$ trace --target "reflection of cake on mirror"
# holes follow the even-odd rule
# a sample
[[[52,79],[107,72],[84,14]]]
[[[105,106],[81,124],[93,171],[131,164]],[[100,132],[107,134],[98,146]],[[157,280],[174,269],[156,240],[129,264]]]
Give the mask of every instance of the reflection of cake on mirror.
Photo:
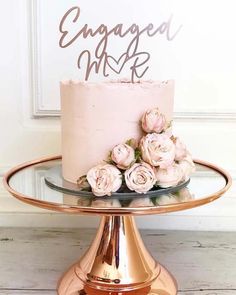
[[[174,90],[174,84],[173,80],[165,81],[142,81],[131,83],[124,80],[98,83],[70,81],[61,82],[62,154],[62,171],[64,179],[78,184],[83,189],[91,189],[94,195],[101,196],[110,195],[126,187],[126,191],[134,191],[140,193],[145,193],[155,187],[165,188],[174,186],[187,180],[194,167],[192,160],[184,144],[177,138],[172,135],[171,126],[173,112]]]

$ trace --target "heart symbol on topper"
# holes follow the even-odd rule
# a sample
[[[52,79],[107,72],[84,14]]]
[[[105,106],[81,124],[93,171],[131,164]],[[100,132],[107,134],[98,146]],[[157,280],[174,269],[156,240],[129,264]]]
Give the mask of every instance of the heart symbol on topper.
[[[123,53],[119,58],[118,60],[113,57],[109,55],[107,55],[106,60],[107,65],[111,68],[110,69],[114,71],[115,73],[120,74],[120,73],[122,70],[126,62],[129,58],[127,55],[127,53]]]

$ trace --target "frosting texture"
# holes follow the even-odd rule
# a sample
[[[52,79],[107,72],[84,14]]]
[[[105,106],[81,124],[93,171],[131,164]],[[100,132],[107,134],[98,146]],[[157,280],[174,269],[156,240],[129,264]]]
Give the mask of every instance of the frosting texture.
[[[130,83],[125,80],[96,83],[90,82],[73,81],[72,80],[60,82],[61,98],[61,116],[62,138],[62,155],[63,177],[70,182],[76,182],[79,177],[86,174],[90,168],[98,164],[101,159],[107,159],[107,154],[114,146],[131,138],[139,138],[143,135],[140,127],[138,123],[144,111],[150,109],[158,107],[161,113],[165,115],[168,121],[172,120],[174,95],[174,80],[162,81],[142,81],[134,83]]]

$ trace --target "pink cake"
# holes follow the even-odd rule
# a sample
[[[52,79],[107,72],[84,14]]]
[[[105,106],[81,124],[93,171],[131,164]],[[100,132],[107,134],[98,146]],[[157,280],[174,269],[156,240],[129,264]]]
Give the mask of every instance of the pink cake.
[[[90,168],[107,159],[108,152],[117,144],[124,142],[131,138],[140,138],[142,134],[139,122],[142,115],[147,109],[158,107],[161,112],[165,115],[168,121],[172,120],[173,111],[174,89],[174,80],[167,81],[143,81],[135,83],[129,83],[122,81],[95,83],[89,82],[67,81],[61,82],[61,113],[62,135],[62,157],[63,175],[64,179],[75,183],[79,177],[86,174]]]

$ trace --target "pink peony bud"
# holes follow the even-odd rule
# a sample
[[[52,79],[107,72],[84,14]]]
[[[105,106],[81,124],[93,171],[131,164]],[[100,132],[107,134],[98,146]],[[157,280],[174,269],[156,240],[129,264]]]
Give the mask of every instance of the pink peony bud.
[[[182,160],[183,159],[187,156],[188,152],[185,144],[177,137],[175,139],[174,137],[175,149],[175,160],[178,161]]]
[[[162,168],[166,168],[171,165],[173,164],[175,156],[175,146],[173,142],[166,134],[162,134],[152,133],[153,134],[148,134],[142,138],[140,142],[140,146],[142,157],[143,160],[151,165],[156,167],[158,166]]]
[[[153,167],[146,163],[142,162],[143,163],[136,163],[132,165],[129,169],[125,171],[125,180],[126,184],[129,189],[138,193],[145,193],[151,189],[154,185],[156,183],[156,179],[155,172]]]
[[[92,189],[93,194],[96,196],[103,196],[108,195],[108,196],[112,194],[112,192],[116,192],[121,186],[122,182],[122,176],[120,171],[115,166],[108,164],[100,164],[90,169],[87,174],[87,179]]]
[[[183,172],[180,166],[179,165],[174,163],[173,165],[168,167],[167,169],[163,169],[159,168],[156,173],[157,183],[157,185],[163,188],[172,187],[178,185],[183,179]]]
[[[180,161],[178,165],[179,165],[183,172],[183,180],[186,181],[188,180],[191,174],[192,173],[194,172],[196,168],[195,169],[195,165],[192,159],[190,154],[186,154],[188,155],[183,159]]]
[[[111,155],[111,159],[116,163],[118,168],[125,170],[129,168],[132,163],[135,162],[135,152],[133,148],[127,144],[117,144],[113,149]]]
[[[156,132],[157,133],[161,133],[165,128],[167,124],[165,117],[162,113],[160,113],[158,108],[156,108],[146,111],[142,117],[141,122],[143,130],[148,133]]]

